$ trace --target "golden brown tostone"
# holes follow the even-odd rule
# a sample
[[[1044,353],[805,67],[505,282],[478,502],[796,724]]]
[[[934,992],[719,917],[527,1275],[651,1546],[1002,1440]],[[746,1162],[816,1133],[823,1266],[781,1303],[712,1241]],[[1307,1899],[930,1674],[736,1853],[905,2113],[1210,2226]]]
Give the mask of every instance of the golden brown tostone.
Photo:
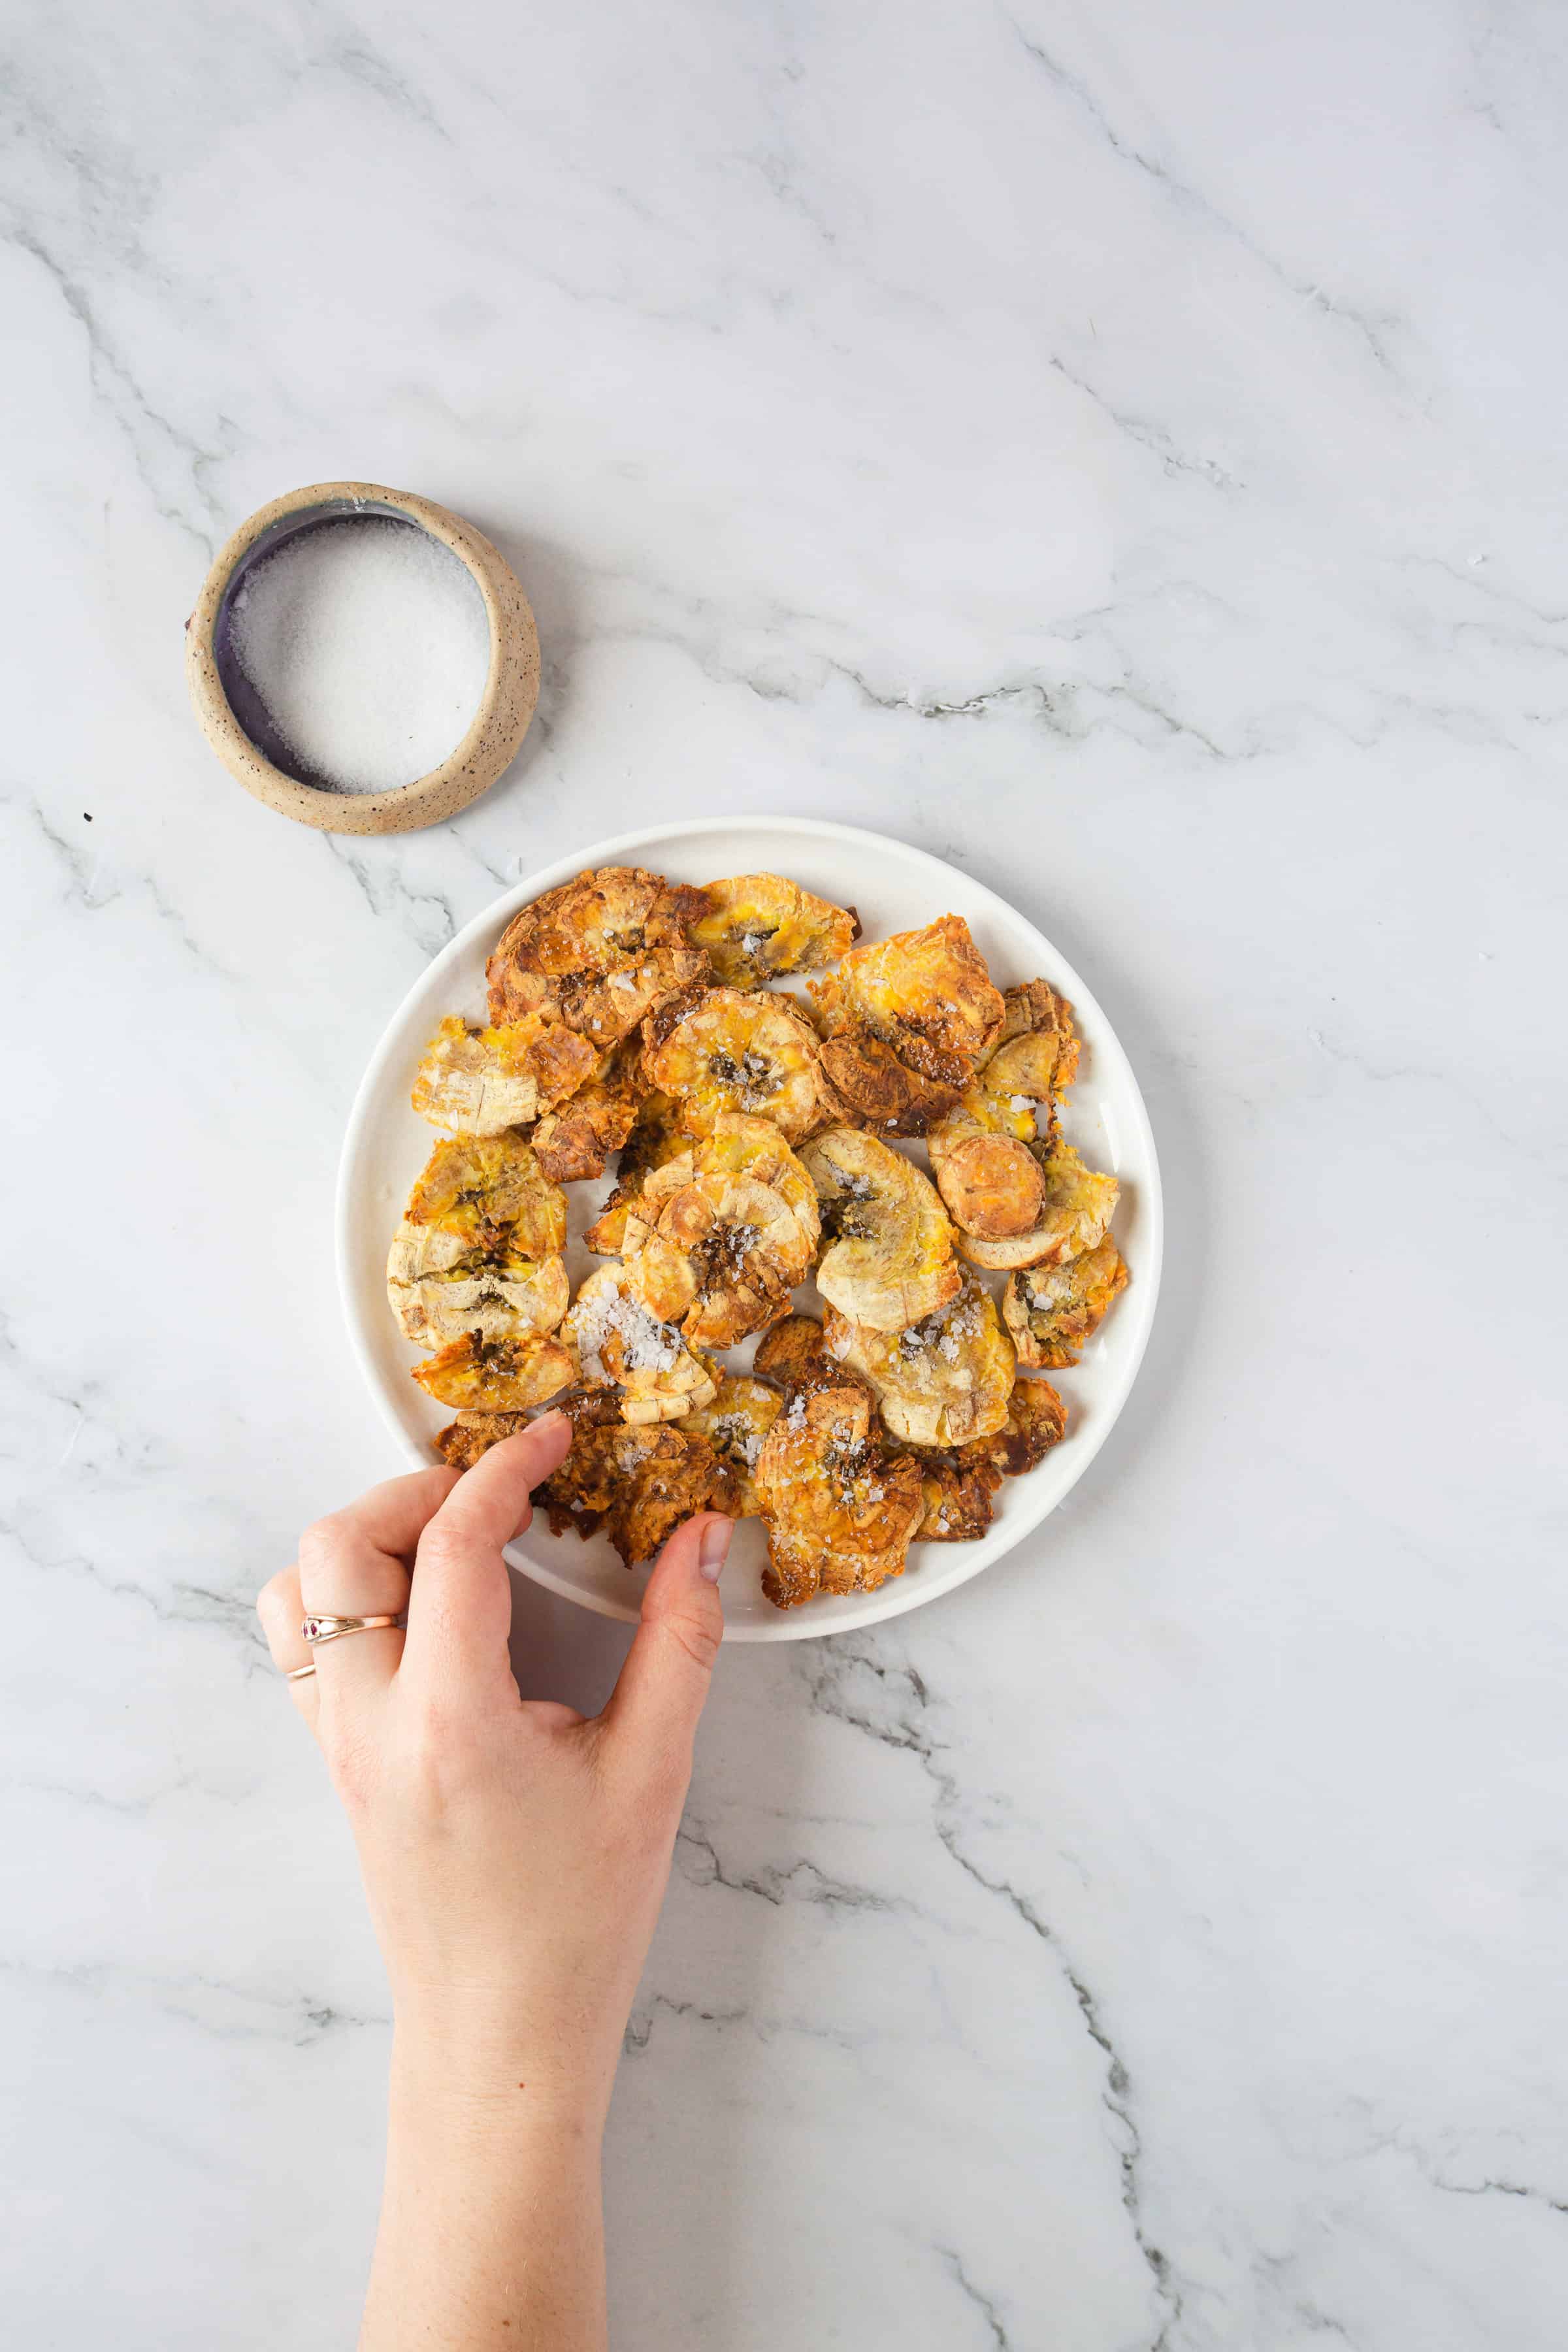
[[[583,873],[520,910],[506,929],[487,966],[491,1017],[498,1024],[542,1009],[552,1012],[605,1053],[631,1034],[648,1013],[675,993],[713,976],[705,953],[688,936],[688,925],[707,910],[706,894],[640,868],[614,867]]]
[[[603,1528],[628,1568],[652,1558],[676,1527],[700,1510],[735,1508],[733,1476],[707,1438],[675,1425],[604,1426],[579,1424],[567,1459],[537,1491],[553,1533],[571,1526],[585,1538]]]
[[[925,1511],[919,1466],[911,1456],[889,1454],[872,1429],[873,1402],[866,1389],[858,1384],[795,1393],[763,1444],[755,1476],[757,1497],[769,1531],[769,1559],[763,1580],[765,1596],[781,1609],[798,1605],[816,1594],[870,1591],[904,1570],[910,1541]]]

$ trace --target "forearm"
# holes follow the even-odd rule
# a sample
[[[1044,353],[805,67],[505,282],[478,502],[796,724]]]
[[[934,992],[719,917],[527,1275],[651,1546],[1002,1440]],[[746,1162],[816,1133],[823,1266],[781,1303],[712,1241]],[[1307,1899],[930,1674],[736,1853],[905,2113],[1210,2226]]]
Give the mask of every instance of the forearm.
[[[718,1513],[689,1519],[669,1538],[643,1594],[640,1626],[605,1710],[590,1720],[564,1704],[521,1699],[509,1654],[511,1598],[503,1547],[529,1523],[529,1491],[565,1458],[573,1425],[557,1412],[496,1444],[463,1477],[436,1469],[387,1484],[305,1533],[298,1563],[272,1579],[260,1602],[275,1659],[321,1742],[348,1810],[394,1993],[395,2024],[385,2186],[360,2352],[605,2352],[601,2158],[605,2123],[626,2021],[659,1908],[689,1775],[693,1737],[723,1631],[717,1580],[732,1523]],[[371,1639],[341,1642],[317,1621],[332,1612],[369,1620]]]
[[[399,2028],[392,2069],[387,2167],[382,2214],[360,2345],[365,2352],[605,2352],[605,2325],[600,2158],[606,2084],[563,2082],[560,2065],[451,2047],[451,2037]]]

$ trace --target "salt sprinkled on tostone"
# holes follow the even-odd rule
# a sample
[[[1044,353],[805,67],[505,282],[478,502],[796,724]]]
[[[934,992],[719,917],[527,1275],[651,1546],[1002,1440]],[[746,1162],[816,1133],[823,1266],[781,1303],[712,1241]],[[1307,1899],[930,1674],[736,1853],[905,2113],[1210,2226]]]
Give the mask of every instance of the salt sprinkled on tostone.
[[[621,1372],[673,1370],[684,1351],[679,1334],[626,1292],[616,1289],[578,1303],[574,1318],[574,1328],[584,1372],[592,1382],[615,1386],[619,1375],[605,1369],[603,1352],[612,1335],[620,1341]]]
[[[309,779],[345,792],[383,792],[407,785],[440,765],[462,740],[479,708],[489,666],[489,629],[484,601],[467,568],[447,547],[414,524],[365,516],[324,523],[296,535],[253,568],[241,584],[230,612],[231,644],[240,667]]]

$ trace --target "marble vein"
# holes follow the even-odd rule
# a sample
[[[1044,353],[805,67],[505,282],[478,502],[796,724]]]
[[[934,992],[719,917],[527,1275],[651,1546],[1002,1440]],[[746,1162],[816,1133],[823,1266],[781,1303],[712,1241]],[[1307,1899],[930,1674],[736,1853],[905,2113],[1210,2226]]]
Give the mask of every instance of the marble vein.
[[[755,1896],[777,1908],[796,1901],[830,1910],[885,1912],[901,1907],[894,1899],[870,1889],[848,1885],[824,1872],[808,1858],[803,1858],[784,1870],[773,1864],[753,1874],[724,1868],[711,1836],[688,1815],[677,1840],[677,1865],[697,1885],[715,1885]]]
[[[118,352],[100,319],[89,290],[69,265],[58,258],[32,228],[19,225],[7,231],[4,241],[31,258],[44,273],[83,336],[93,378],[125,436],[140,481],[152,499],[155,513],[182,530],[210,561],[217,548],[219,502],[206,478],[231,451],[226,420],[215,419],[226,436],[209,446],[157,408]],[[195,509],[184,491],[195,493]]]
[[[324,833],[319,836],[331,858],[351,877],[373,919],[391,919],[428,960],[454,937],[459,925],[446,897],[429,889],[411,887],[393,860],[374,848],[364,850],[351,846],[352,837]]]
[[[101,851],[72,838],[36,798],[20,791],[0,793],[0,806],[17,810],[37,830],[66,879],[68,898],[89,914],[98,914],[132,894],[144,900],[182,951],[206,971],[235,983],[239,976],[224,966],[195,934],[183,909],[163,889],[154,873],[122,871]]]
[[[1120,2174],[1121,2200],[1132,2237],[1163,2308],[1163,2318],[1149,2352],[1164,2352],[1184,2305],[1167,2255],[1147,2232],[1139,2172],[1144,2144],[1131,2108],[1131,2080],[1101,2017],[1100,2005],[1030,1896],[1002,1877],[985,1869],[969,1850],[963,1825],[963,1785],[928,1723],[934,1697],[915,1667],[884,1663],[874,1642],[841,1636],[834,1646],[833,1664],[824,1667],[810,1660],[803,1670],[811,1706],[859,1732],[913,1757],[931,1786],[935,1832],[950,1859],[983,1891],[998,1898],[1048,1951],[1068,1987],[1086,2031],[1105,2062],[1104,2105],[1117,2126],[1113,2140]],[[887,1711],[883,1720],[841,1689],[847,1673],[868,1673],[878,1685]]]
[[[1194,476],[1221,492],[1237,492],[1246,487],[1236,477],[1212,458],[1192,456],[1180,449],[1167,431],[1152,421],[1131,415],[1096,388],[1087,376],[1053,353],[1049,363],[1052,369],[1105,415],[1116,430],[1150,452],[1168,474]]]
[[[959,2255],[949,2248],[938,2248],[939,2255],[962,2294],[979,2314],[990,2334],[991,2340],[997,2352],[1011,2352],[1010,2340],[995,2302],[979,2289],[968,2274]]]
[[[60,1967],[39,1966],[6,1959],[0,1962],[0,1973],[58,1988],[95,2000],[104,1997],[149,1998],[174,2016],[216,2041],[270,2041],[303,2049],[336,2034],[389,2028],[390,2014],[349,2013],[310,1993],[279,1992],[197,1974],[165,1976],[106,1963]]]
[[[1401,322],[1393,317],[1373,317],[1328,294],[1318,283],[1298,278],[1261,247],[1243,227],[1216,207],[1197,187],[1154,154],[1120,132],[1103,104],[1087,82],[1016,22],[1009,19],[1018,43],[1052,87],[1067,97],[1115,155],[1156,184],[1167,201],[1239,247],[1279,287],[1327,317],[1351,328],[1378,369],[1396,383],[1400,381],[1389,348],[1390,337]]]

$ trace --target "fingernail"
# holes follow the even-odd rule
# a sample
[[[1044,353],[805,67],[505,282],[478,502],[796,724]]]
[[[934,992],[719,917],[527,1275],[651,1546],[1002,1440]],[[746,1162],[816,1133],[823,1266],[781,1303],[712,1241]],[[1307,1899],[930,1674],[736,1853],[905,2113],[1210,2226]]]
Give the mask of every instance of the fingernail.
[[[700,1572],[707,1581],[718,1583],[730,1546],[733,1530],[732,1522],[727,1517],[719,1517],[710,1520],[703,1530],[700,1544],[699,1565]]]

